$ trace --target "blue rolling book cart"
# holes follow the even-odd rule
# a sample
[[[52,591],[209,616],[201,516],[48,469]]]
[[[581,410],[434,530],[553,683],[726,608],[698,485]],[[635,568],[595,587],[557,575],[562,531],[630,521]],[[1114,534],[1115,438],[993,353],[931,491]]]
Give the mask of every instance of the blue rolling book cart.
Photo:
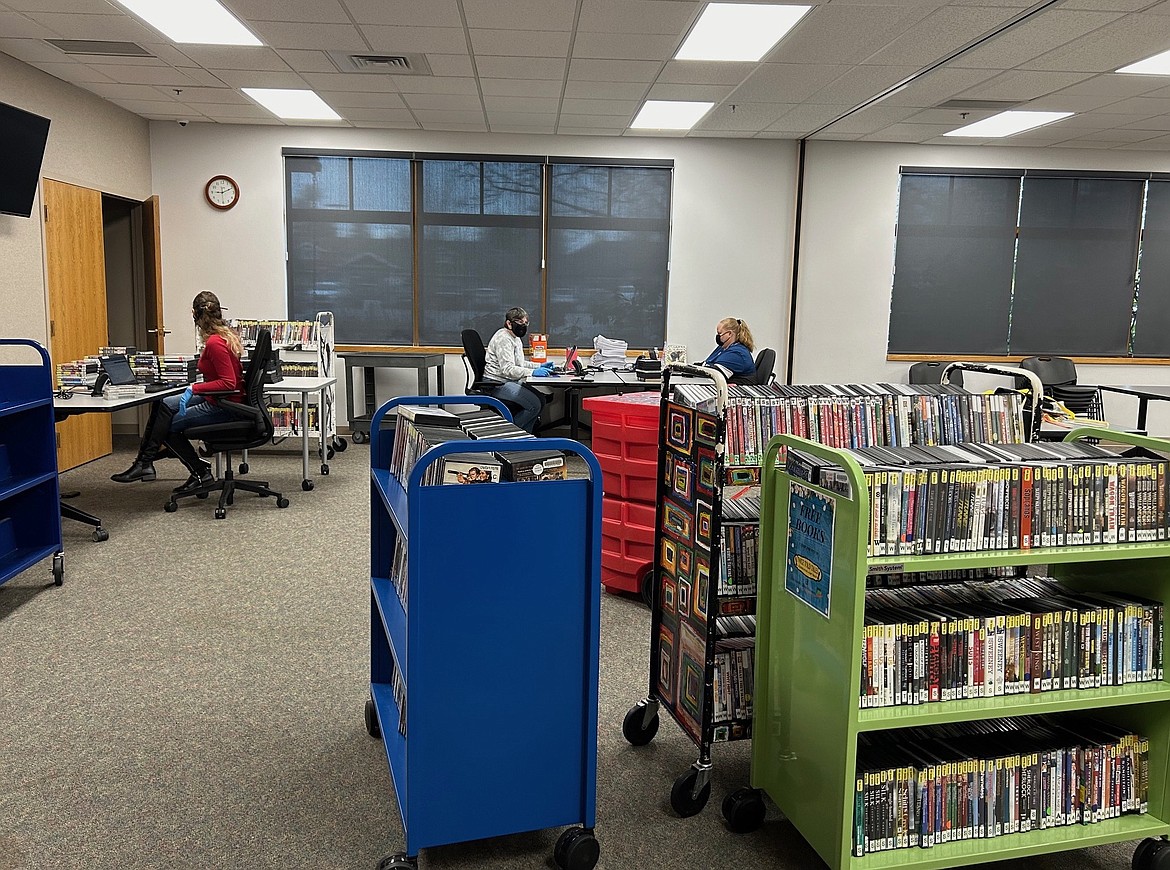
[[[53,375],[48,352],[39,344],[29,339],[0,339],[3,361],[0,365],[0,585],[49,556],[53,557],[53,578],[58,587],[63,581],[63,554],[53,401]],[[8,360],[29,355],[27,349],[35,350],[38,358],[36,363],[12,364]]]
[[[600,585],[601,469],[591,451],[568,439],[450,441],[431,448],[418,459],[404,488],[389,470],[396,430],[381,425],[399,404],[492,406],[510,421],[510,413],[495,398],[472,396],[396,398],[381,406],[371,419],[371,696],[364,711],[367,730],[384,742],[405,835],[405,850],[379,862],[379,870],[415,869],[420,849],[495,836],[570,825],[558,838],[553,858],[563,870],[591,870],[599,858],[595,821]],[[451,453],[552,450],[576,453],[586,461],[589,478],[468,485],[423,485],[426,468]],[[406,594],[402,597],[390,579],[397,543],[405,543]]]

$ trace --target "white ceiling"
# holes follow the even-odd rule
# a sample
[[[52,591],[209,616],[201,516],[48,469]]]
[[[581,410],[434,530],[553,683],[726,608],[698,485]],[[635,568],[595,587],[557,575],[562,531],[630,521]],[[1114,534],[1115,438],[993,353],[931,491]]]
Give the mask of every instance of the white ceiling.
[[[108,0],[0,0],[0,51],[149,118],[244,124],[283,124],[240,92],[241,87],[314,88],[344,119],[344,126],[466,131],[623,135],[644,99],[713,100],[716,105],[692,131],[688,137],[812,138],[941,144],[998,144],[1170,151],[1170,77],[1119,75],[1112,70],[1170,48],[1170,0],[828,0],[816,6],[761,63],[682,62],[670,60],[705,4],[691,0],[222,0],[266,44],[262,47],[176,45]],[[941,134],[1007,107],[970,109],[965,120],[958,109],[938,107],[948,100],[1008,101],[1015,108],[1075,111],[1073,118],[1004,140],[942,139]],[[431,76],[340,73],[326,52],[426,55]],[[69,55],[43,40],[57,38],[133,41],[154,55],[146,58]]]

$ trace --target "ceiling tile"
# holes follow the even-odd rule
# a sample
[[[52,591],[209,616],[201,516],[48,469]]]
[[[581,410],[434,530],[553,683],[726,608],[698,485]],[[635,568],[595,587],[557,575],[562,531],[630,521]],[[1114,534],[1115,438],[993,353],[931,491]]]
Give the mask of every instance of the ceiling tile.
[[[561,101],[557,98],[539,98],[500,96],[488,96],[484,95],[483,102],[489,113],[494,112],[535,112],[553,114],[557,112]]]
[[[225,5],[238,15],[249,21],[269,21],[323,23],[347,23],[349,19],[338,0],[226,0]]]
[[[663,65],[656,61],[632,60],[620,60],[612,61],[606,60],[573,58],[569,65],[569,79],[581,81],[598,81],[631,82],[643,81],[648,84],[653,81]]]
[[[739,87],[735,89],[729,99],[742,102],[800,103],[827,86],[850,70],[850,66],[840,65],[764,64]]]
[[[475,79],[456,77],[391,76],[391,78],[398,90],[403,93],[426,93],[449,94],[478,95],[479,91]]]
[[[213,69],[287,71],[289,67],[285,60],[273,49],[260,46],[226,46],[188,45],[183,47],[183,53],[204,68]]]
[[[563,125],[578,127],[594,127],[619,128],[624,129],[628,127],[631,119],[629,115],[622,114],[618,115],[607,114],[584,114],[562,115]]]
[[[65,81],[79,85],[97,82],[112,83],[113,79],[103,73],[100,68],[78,63],[39,63],[36,67],[47,73]]]
[[[732,93],[733,88],[729,86],[659,83],[652,86],[646,99],[679,100],[700,100],[720,102]]]
[[[1063,119],[1058,123],[1061,130],[1095,130],[1108,129],[1127,126],[1152,116],[1148,113],[1129,113],[1107,114],[1099,113],[1079,114]]]
[[[463,24],[457,0],[426,0],[426,2],[388,2],[388,0],[345,0],[346,6],[356,22],[360,24],[371,24],[428,27],[449,27],[462,28]]]
[[[1101,12],[1115,11],[1120,12],[1133,12],[1141,10],[1149,6],[1149,0],[1063,0],[1061,8],[1071,10],[1085,10]]]
[[[373,108],[396,109],[403,109],[405,105],[400,95],[395,93],[373,93],[339,92],[317,92],[332,107],[338,110],[342,108]]]
[[[1114,96],[1079,96],[1071,95],[1065,90],[1032,100],[1019,107],[1024,109],[1042,111],[1071,111],[1080,113],[1101,110],[1107,111],[1111,104],[1118,102],[1118,98]]]
[[[485,56],[477,56],[475,60],[476,68],[481,78],[504,78],[508,79],[525,78],[546,80],[553,79],[560,81],[564,79],[566,60],[559,58],[524,58]]]
[[[272,114],[254,103],[249,102],[245,104],[191,104],[191,108],[207,117],[216,119],[231,118],[257,118],[272,117]]]
[[[141,43],[142,47],[150,52],[162,62],[177,67],[194,67],[199,65],[175,46],[169,43],[153,42],[149,43]]]
[[[115,8],[106,0],[4,0],[4,5],[16,11],[73,13],[78,14],[111,14]]]
[[[577,0],[509,0],[505,4],[495,0],[462,0],[468,28],[499,28],[523,30],[572,30],[576,11]]]
[[[917,114],[919,110],[910,107],[885,106],[878,104],[856,112],[828,127],[828,132],[865,134],[875,132],[901,122]]]
[[[471,132],[488,132],[488,129],[484,121],[477,122],[469,120],[462,122],[454,122],[432,121],[426,124],[424,128],[430,131]]]
[[[511,96],[557,98],[561,97],[562,82],[553,80],[501,79],[490,79],[484,78],[480,83],[484,96]]]
[[[219,88],[205,87],[184,87],[181,94],[177,95],[184,103],[254,105],[251,101],[237,90],[224,86]],[[161,87],[155,89],[164,94],[173,95],[173,89]]]
[[[1056,92],[1052,96],[1072,95],[1077,96],[1108,96],[1120,99],[1141,95],[1155,91],[1164,86],[1165,81],[1162,77],[1151,76],[1109,73],[1095,76]]]
[[[419,125],[412,117],[410,119],[401,123],[383,120],[375,121],[362,121],[356,120],[350,122],[355,128],[377,129],[420,129]]]
[[[1122,144],[1136,142],[1158,137],[1158,131],[1127,128],[1116,128],[1107,130],[1091,131],[1080,133],[1077,137],[1080,141],[1091,142],[1107,142],[1113,144]]]
[[[118,40],[141,42],[157,41],[160,35],[127,14],[76,14],[29,12],[29,17],[49,28],[64,38],[83,39]]]
[[[1124,129],[1138,129],[1150,131],[1165,131],[1170,132],[1170,114],[1147,118],[1124,126]]]
[[[362,25],[360,29],[376,52],[413,53],[438,53],[447,54],[465,52],[467,48],[466,36],[462,28],[389,26],[377,25]]]
[[[955,97],[955,95],[991,78],[998,73],[994,70],[972,70],[941,67],[928,73],[882,101],[884,105],[906,106],[923,108],[931,107]]]
[[[794,106],[768,128],[774,130],[799,131],[803,134],[820,127],[849,110],[852,106],[840,105],[826,105],[803,103]]]
[[[525,31],[490,29],[475,29],[470,31],[473,51],[478,55],[531,57],[567,57],[571,37],[570,33],[562,31]]]
[[[582,33],[578,32],[573,45],[573,57],[625,60],[651,60],[663,62],[673,57],[681,41],[680,36],[669,36],[642,34]]]
[[[1166,151],[1170,149],[1170,136],[1161,136],[1156,138],[1133,144],[1120,146],[1118,150]]]
[[[217,76],[223,83],[235,88],[246,87],[287,88],[302,89],[310,86],[305,77],[292,72],[260,71],[256,72],[242,71],[223,71]]]
[[[124,100],[111,100],[117,105],[143,117],[150,119],[160,119],[189,120],[193,117],[198,118],[205,117],[176,103],[161,103]]]
[[[957,98],[964,99],[1004,100],[1019,102],[1035,99],[1066,88],[1089,77],[1087,73],[1038,72],[1034,71],[1010,70],[959,94]]]
[[[315,90],[322,91],[396,92],[399,90],[393,78],[388,76],[371,74],[313,73],[307,72],[302,76]]]
[[[1120,67],[1163,51],[1167,48],[1168,34],[1165,26],[1151,26],[1152,22],[1165,20],[1137,15],[1128,15],[1023,64],[1026,69],[1087,72],[1110,72]]]
[[[768,61],[787,63],[819,63],[828,58],[838,63],[862,63],[915,23],[930,13],[930,7],[924,5],[903,7],[881,6],[863,7],[832,4],[815,6],[768,56]]]
[[[685,132],[688,138],[753,138],[758,135],[758,131],[713,130],[705,130],[697,128],[693,128]]]
[[[623,134],[627,128],[623,127],[582,126],[561,124],[557,126],[557,134],[563,135],[617,136]],[[576,116],[572,120],[577,121]]]
[[[698,61],[669,61],[656,81],[663,83],[724,85],[736,86],[743,82],[751,73],[760,68],[760,64],[735,62],[722,63]]]
[[[548,122],[539,124],[518,124],[506,123],[500,124],[492,123],[491,128],[491,132],[496,133],[539,135],[553,134],[555,131],[555,122]]]
[[[274,48],[288,48],[334,50],[357,52],[369,51],[370,48],[355,27],[350,24],[304,23],[292,23],[261,21],[252,22],[254,31],[268,45]]]
[[[0,38],[0,51],[29,64],[73,62],[73,57],[40,39],[20,38]]]
[[[107,99],[116,99],[154,101],[162,101],[158,90],[146,84],[104,83],[90,83],[85,85],[86,89]]]
[[[884,47],[869,57],[865,63],[925,66],[987,33],[1014,16],[1015,10],[1009,8],[948,6],[940,8],[908,28]]]
[[[811,99],[820,103],[848,103],[854,105],[859,105],[911,76],[917,69],[912,67],[858,66],[851,69],[812,95]]]
[[[956,128],[957,125],[936,125],[901,123],[890,127],[877,133],[862,136],[864,141],[882,141],[917,142],[942,135]]]
[[[1108,108],[1108,114],[1125,113],[1131,113],[1149,116],[1170,113],[1170,98],[1155,99],[1147,97],[1136,97],[1111,104]]]
[[[482,104],[478,96],[459,94],[406,94],[401,96],[408,108],[419,110],[448,110],[482,112]]]
[[[3,11],[0,14],[0,34],[9,39],[25,38],[32,39],[40,39],[57,37],[58,33],[47,26],[36,22],[17,12]]]
[[[561,105],[561,114],[609,114],[616,115],[625,114],[632,117],[641,104],[640,100],[583,99],[582,99],[576,98],[566,98]]]
[[[771,125],[793,108],[789,104],[767,103],[736,103],[734,109],[728,104],[714,107],[696,124],[696,128],[708,131],[746,131],[757,132]]]
[[[489,122],[494,130],[499,129],[500,125],[519,126],[529,126],[546,128],[544,132],[552,132],[556,124],[556,114],[542,113],[508,112],[495,112],[489,110],[488,117]]]
[[[418,110],[414,113],[418,119],[425,127],[430,128],[430,123],[443,124],[484,124],[484,117],[482,111],[455,110],[445,109],[437,109],[435,110]]]
[[[170,87],[184,87],[198,83],[188,74],[187,70],[180,71],[166,66],[151,67],[143,66],[122,66],[106,65],[100,68],[102,72],[120,82],[130,85],[160,85]]]
[[[290,126],[269,113],[266,118],[258,118],[254,119],[248,118],[219,118],[215,119],[217,123],[228,124],[262,125],[273,126]]]
[[[460,54],[428,54],[427,59],[432,71],[435,76],[474,76],[475,70],[471,58],[467,53]]]
[[[660,2],[656,0],[583,0],[578,27],[579,32],[662,34],[680,37],[688,31],[693,21],[697,18],[704,4],[697,2]]]
[[[282,49],[277,52],[284,60],[289,67],[298,72],[335,72],[337,68],[323,51],[296,49]]]
[[[628,99],[641,100],[649,85],[636,82],[599,82],[570,80],[565,85],[565,98],[606,99]]]
[[[349,108],[338,113],[351,122],[364,121],[380,121],[402,127],[416,126],[416,122],[412,113],[404,109],[397,110],[372,107],[364,107],[360,108]]]
[[[1064,11],[1066,7],[1057,6],[1021,22],[1000,35],[964,53],[949,63],[954,67],[1007,69],[1020,65],[1097,29],[1117,19],[1120,13],[1103,13]]]

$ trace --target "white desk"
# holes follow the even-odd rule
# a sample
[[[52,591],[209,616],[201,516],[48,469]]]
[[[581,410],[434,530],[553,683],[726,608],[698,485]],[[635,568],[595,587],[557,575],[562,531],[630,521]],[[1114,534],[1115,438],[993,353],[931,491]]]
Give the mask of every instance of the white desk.
[[[317,392],[319,421],[324,408],[325,400],[324,391],[329,387],[336,384],[336,377],[287,377],[278,382],[264,384],[265,394],[299,393],[301,397],[301,428],[303,471],[302,490],[307,491],[312,490],[314,485],[309,478],[309,444],[310,432],[308,422],[308,399],[310,394]],[[328,449],[324,442],[324,437],[319,434],[318,438],[322,461],[321,474],[325,475],[329,474],[328,457]],[[248,462],[245,451],[244,463]]]

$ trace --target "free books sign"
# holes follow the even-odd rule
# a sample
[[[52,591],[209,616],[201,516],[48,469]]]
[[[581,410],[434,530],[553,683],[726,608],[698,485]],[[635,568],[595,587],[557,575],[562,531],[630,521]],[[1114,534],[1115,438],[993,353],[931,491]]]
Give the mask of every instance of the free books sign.
[[[832,497],[791,482],[790,487],[785,587],[787,591],[825,617],[829,619],[835,502]]]

